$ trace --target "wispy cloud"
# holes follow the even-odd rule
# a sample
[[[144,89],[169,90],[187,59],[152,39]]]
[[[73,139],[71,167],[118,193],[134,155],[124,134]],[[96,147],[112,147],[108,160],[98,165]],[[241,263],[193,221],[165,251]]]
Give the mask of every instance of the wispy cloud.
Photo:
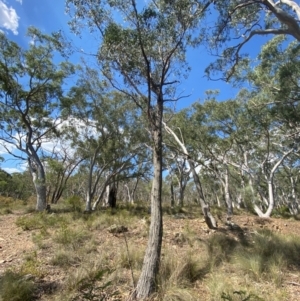
[[[22,0],[15,0],[18,2],[21,4],[22,4]]]
[[[19,168],[21,169],[10,167],[3,167],[2,169],[8,173],[12,174],[13,173],[19,173],[24,171],[25,170],[27,169],[25,168]]]
[[[10,7],[9,7],[1,0],[0,1],[0,28],[4,28],[13,32],[13,34],[17,35],[18,33],[17,29],[18,29],[19,24],[18,19],[19,21],[19,17],[16,12],[14,8]],[[21,1],[22,3],[22,0],[18,0],[19,2]]]

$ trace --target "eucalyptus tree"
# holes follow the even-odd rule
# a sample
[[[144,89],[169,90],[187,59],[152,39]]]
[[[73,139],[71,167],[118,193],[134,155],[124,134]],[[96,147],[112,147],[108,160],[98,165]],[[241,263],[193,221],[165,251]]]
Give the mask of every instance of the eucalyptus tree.
[[[247,60],[247,56],[243,50],[248,42],[258,36],[287,36],[300,43],[300,28],[299,24],[300,18],[300,7],[298,1],[288,0],[281,0],[277,1],[269,0],[224,0],[219,0],[214,2],[213,10],[218,16],[217,21],[211,29],[208,37],[212,51],[220,57],[206,69],[211,76],[214,71],[222,71],[224,79],[228,80],[235,72],[237,68]]]
[[[61,140],[59,145],[56,150],[55,146],[53,151],[43,158],[43,162],[45,162],[47,179],[46,183],[47,189],[47,200],[52,204],[56,204],[62,196],[67,186],[67,183],[72,174],[75,172],[78,166],[83,160],[83,158],[78,157],[74,152],[70,151],[70,145],[62,145]]]
[[[190,179],[190,167],[188,166],[188,162],[187,158],[180,153],[174,151],[168,150],[169,154],[168,158],[166,158],[165,163],[167,167],[169,173],[170,183],[171,194],[172,198],[171,203],[173,207],[175,203],[175,198],[177,199],[177,205],[183,208],[184,202],[184,192],[187,184]],[[178,192],[178,197],[175,196],[174,187]]]
[[[283,37],[279,36],[271,40],[263,47],[258,59],[257,67],[248,71],[245,76],[252,86],[252,91],[248,91],[249,103],[249,107],[255,115],[255,121],[260,122],[260,128],[265,131],[264,139],[265,145],[265,159],[261,161],[261,169],[268,183],[269,197],[268,211],[264,214],[269,216],[274,205],[273,184],[275,174],[284,161],[294,154],[298,154],[299,150],[299,132],[300,128],[299,119],[299,73],[299,43],[294,41],[290,43]],[[262,215],[262,211],[257,213]]]
[[[192,42],[194,35],[194,30],[198,28],[201,19],[208,6],[206,2],[178,0],[174,1],[149,1],[142,3],[138,3],[134,0],[116,1],[93,0],[85,1],[67,0],[67,7],[74,16],[72,27],[78,33],[83,24],[87,24],[93,32],[97,31],[101,43],[97,55],[99,66],[111,85],[130,97],[132,101],[136,104],[147,118],[148,124],[147,129],[151,138],[151,144],[153,155],[154,176],[151,194],[151,220],[148,243],[141,275],[133,295],[139,299],[146,299],[155,289],[155,277],[159,266],[162,237],[162,217],[161,204],[162,182],[162,118],[165,102],[176,100],[176,86],[186,73],[185,54],[188,43]]]
[[[67,131],[76,155],[82,159],[81,171],[86,170],[86,211],[95,210],[101,199],[102,201],[106,190],[109,198],[117,193],[116,187],[118,182],[129,177],[133,177],[136,171],[135,164],[139,165],[139,157],[145,154],[144,148],[139,134],[138,117],[137,110],[127,96],[115,91],[111,91],[100,77],[97,71],[88,67],[86,67],[81,70],[76,87],[72,88],[65,102],[65,108],[72,116],[65,132]]]
[[[279,169],[274,182],[275,190],[277,198],[277,202],[279,205],[287,207],[289,210],[290,214],[295,215],[299,213],[300,205],[298,196],[299,192],[299,179],[300,181],[299,172],[299,155],[296,154],[289,157],[284,163],[281,169]]]
[[[64,96],[64,92],[63,85],[68,76],[74,73],[74,67],[61,56],[66,54],[65,49],[66,45],[63,40],[60,33],[55,33],[50,36],[42,34],[39,30],[30,27],[28,31],[28,37],[35,42],[30,44],[28,49],[23,49],[15,43],[8,40],[4,34],[0,32],[0,124],[1,128],[0,139],[2,147],[4,147],[8,153],[18,159],[27,161],[33,180],[37,196],[36,210],[41,211],[46,208],[46,179],[44,167],[40,156],[43,143],[52,138],[49,136],[58,134],[57,127],[61,121],[58,110],[60,102]],[[56,55],[57,61],[53,61]]]

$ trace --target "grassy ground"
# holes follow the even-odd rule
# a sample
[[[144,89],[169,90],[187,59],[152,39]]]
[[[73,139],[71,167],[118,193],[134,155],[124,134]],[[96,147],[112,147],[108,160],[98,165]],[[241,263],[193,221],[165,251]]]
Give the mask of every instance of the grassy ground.
[[[54,300],[126,300],[136,283],[141,269],[148,236],[149,218],[147,207],[137,205],[120,208],[116,210],[102,209],[92,214],[84,214],[78,205],[71,202],[53,207],[51,213],[33,213],[31,205],[19,203],[17,207],[9,202],[0,208],[0,224],[11,237],[20,236],[22,241],[20,244],[5,245],[7,235],[0,240],[0,251],[7,249],[0,259],[0,301]],[[222,210],[214,213],[219,216],[219,228],[216,232],[207,229],[200,212],[200,208],[190,206],[180,210],[165,208],[163,246],[160,270],[157,280],[157,292],[151,300],[181,301],[262,300],[269,301],[300,300],[300,222],[294,219],[273,218],[269,220],[261,219],[243,212],[236,213],[232,221],[240,227],[228,227],[223,223]],[[5,260],[4,254],[16,252],[18,248],[23,248],[27,244],[29,248],[18,253],[18,259],[11,261]]]

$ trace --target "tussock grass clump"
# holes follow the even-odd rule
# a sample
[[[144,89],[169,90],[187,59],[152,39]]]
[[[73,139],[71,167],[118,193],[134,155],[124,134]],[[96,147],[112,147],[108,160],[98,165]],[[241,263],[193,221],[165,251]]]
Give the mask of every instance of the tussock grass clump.
[[[12,198],[13,197],[8,197],[0,196],[0,215],[3,215],[12,214],[14,210],[24,209],[24,205],[26,205],[24,202],[24,201]]]
[[[45,273],[42,267],[42,263],[41,262],[38,258],[37,253],[35,250],[34,252],[26,254],[24,258],[24,262],[22,264],[19,269],[19,273],[23,275],[31,275],[41,278],[43,277]]]
[[[195,295],[197,294],[193,293],[187,289],[183,288],[172,287],[172,289],[167,290],[164,294],[163,299],[159,299],[159,300],[170,301],[198,301],[200,297]]]
[[[129,269],[133,268],[131,269],[141,270],[143,264],[144,254],[145,253],[144,248],[137,248],[133,246],[129,247],[128,251],[124,245],[124,247],[118,254],[119,258],[117,260],[116,258],[117,266],[119,267]]]
[[[58,266],[62,268],[67,268],[73,266],[79,266],[82,262],[82,258],[76,254],[75,255],[73,251],[69,252],[64,250],[58,250],[51,259],[50,263],[55,266]]]
[[[103,230],[115,224],[117,225],[121,225],[127,227],[129,227],[135,223],[138,219],[138,217],[134,215],[129,211],[125,209],[118,210],[112,209],[109,209],[105,210],[97,211],[94,213],[92,213],[90,218],[86,224],[87,228],[91,230]]]
[[[35,288],[34,282],[25,278],[23,274],[18,273],[8,270],[1,276],[0,281],[0,291],[1,301],[30,301],[34,300],[34,296]]]
[[[53,240],[57,243],[66,246],[71,246],[74,250],[79,248],[83,243],[91,238],[91,233],[88,232],[81,229],[76,229],[72,228],[66,224],[63,224],[53,237]]]
[[[272,281],[275,285],[280,286],[284,279],[284,271],[290,266],[296,266],[299,264],[300,256],[300,243],[297,238],[290,236],[283,236],[279,234],[276,234],[266,229],[262,229],[254,234],[251,238],[251,242],[248,247],[240,248],[238,252],[235,252],[234,261],[241,270],[251,276],[255,281],[266,280]]]
[[[220,300],[235,301],[249,300],[256,301],[261,299],[252,299],[253,292],[249,290],[247,286],[239,283],[240,280],[239,277],[232,275],[229,278],[229,274],[220,270],[215,270],[209,274],[209,276],[206,282],[207,287],[209,292],[209,299],[206,301],[222,301]],[[245,299],[239,298],[245,296]],[[237,291],[239,293],[233,293]]]
[[[58,227],[63,223],[65,222],[65,218],[62,216],[55,214],[49,214],[45,212],[40,213],[39,211],[38,213],[34,213],[32,214],[19,217],[16,222],[16,225],[20,227],[25,231],[29,231],[37,229],[46,229],[50,227]]]
[[[116,289],[111,289],[112,285],[112,281],[106,281],[105,278],[112,272],[109,270],[103,270],[101,269],[88,274],[80,280],[77,284],[77,292],[71,301],[94,300],[107,300],[114,296],[120,295]],[[117,298],[116,301],[121,299]]]
[[[212,267],[220,265],[223,261],[225,262],[229,261],[232,256],[234,251],[238,245],[238,242],[234,239],[222,233],[216,233],[209,238],[206,243],[207,244],[207,248],[210,259],[209,259]]]
[[[187,252],[186,254],[182,254],[180,257],[176,254],[170,249],[165,251],[166,256],[163,256],[157,281],[158,283],[159,294],[162,298],[158,300],[197,300],[194,296],[191,289],[190,289],[197,280],[201,280],[206,274],[208,271],[206,263],[206,257],[199,258],[199,255],[191,252]]]

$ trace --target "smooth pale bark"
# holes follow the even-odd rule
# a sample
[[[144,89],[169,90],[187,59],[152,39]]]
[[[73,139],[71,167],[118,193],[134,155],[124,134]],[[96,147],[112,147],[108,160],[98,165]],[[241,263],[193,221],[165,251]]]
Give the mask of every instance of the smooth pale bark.
[[[196,171],[195,168],[194,162],[192,160],[188,159],[188,162],[190,166],[190,169],[192,173],[194,181],[195,184],[200,198],[200,203],[205,220],[207,225],[210,229],[214,229],[217,228],[217,224],[215,219],[210,212],[210,208],[208,204],[205,202],[205,198],[203,192],[200,180]],[[180,140],[176,134],[164,123],[163,122],[164,127],[169,134],[171,134],[182,150],[182,151],[186,157],[189,158],[189,154],[186,147],[185,146]]]
[[[161,250],[163,230],[162,209],[161,205],[162,183],[162,124],[163,102],[157,104],[157,112],[153,118],[152,116],[151,133],[153,144],[153,157],[154,175],[151,194],[151,218],[148,242],[143,264],[142,271],[137,284],[134,298],[135,297],[139,300],[145,300],[155,291],[156,285],[156,277],[159,267]]]
[[[124,186],[126,190],[128,198],[128,203],[133,204],[134,203],[133,198],[130,192],[130,190],[127,184],[124,185]]]
[[[233,211],[232,200],[230,196],[229,187],[229,180],[228,167],[226,164],[225,168],[224,185],[224,189],[225,199],[227,207],[227,220],[231,219],[232,215],[233,215]]]
[[[215,219],[212,215],[210,211],[210,205],[205,202],[205,198],[203,192],[202,186],[197,173],[195,169],[194,162],[193,162],[190,160],[188,160],[193,176],[194,182],[196,186],[200,199],[200,203],[203,215],[204,215],[204,218],[207,225],[210,229],[216,229],[217,227],[217,223]]]
[[[296,192],[294,176],[290,176],[291,188],[291,190],[292,200],[288,202],[288,206],[291,214],[295,215],[299,213],[299,207],[298,200]]]
[[[85,210],[87,212],[93,211],[92,210],[92,204],[91,206],[92,202],[91,196],[89,192],[89,190],[86,194]]]
[[[28,160],[29,164],[29,168],[33,179],[33,181],[37,196],[36,209],[36,211],[43,211],[45,210],[47,206],[46,192],[46,181],[44,169],[42,164],[38,158],[37,157],[34,159],[30,159]]]
[[[269,218],[271,215],[275,205],[274,194],[274,189],[273,185],[274,177],[276,171],[286,157],[293,152],[293,149],[290,149],[289,151],[283,154],[283,155],[278,162],[274,165],[269,174],[270,175],[265,175],[267,179],[268,191],[268,207],[265,213],[263,213],[261,209],[256,205],[254,207],[255,212],[257,213],[259,217]]]

